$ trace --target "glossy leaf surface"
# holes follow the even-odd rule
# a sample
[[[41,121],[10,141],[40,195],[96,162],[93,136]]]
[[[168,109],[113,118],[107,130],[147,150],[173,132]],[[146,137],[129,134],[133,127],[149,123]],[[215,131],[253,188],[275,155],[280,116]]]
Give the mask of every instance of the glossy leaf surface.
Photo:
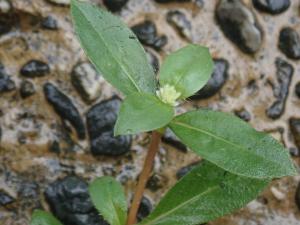
[[[292,175],[296,174],[295,168],[289,156],[288,152],[283,146],[270,136],[264,133],[255,130],[242,120],[230,114],[208,110],[200,110],[186,113],[177,117],[170,123],[170,127],[185,145],[205,159],[230,172],[248,177],[261,178],[272,178]]]
[[[53,215],[47,212],[40,210],[35,210],[32,216],[32,218],[30,224],[31,225],[62,225]]]
[[[110,177],[101,177],[92,182],[89,187],[89,191],[92,201],[96,208],[107,222],[112,225],[123,225],[126,223],[127,215],[127,205],[125,196],[123,188],[120,183],[117,182],[114,178]]]
[[[121,107],[115,127],[115,135],[128,134],[135,134],[140,132],[144,132],[154,130],[163,127],[169,123],[172,119],[174,115],[174,111],[173,107],[160,101],[156,96],[150,94],[142,93],[137,93],[127,96]]]
[[[126,95],[135,92],[145,92],[154,93],[156,88],[155,75],[147,60],[145,52],[143,48],[132,31],[117,17],[98,7],[88,3],[75,0],[72,0],[71,11],[76,33],[85,52],[91,61],[100,72],[102,73],[106,80]]]
[[[269,181],[236,176],[223,170],[208,162],[202,162],[202,163],[185,176],[165,195],[156,208],[146,219],[138,225],[195,225],[202,224],[215,219],[231,212],[243,206],[256,197],[267,185]]]
[[[168,84],[174,86],[176,90],[181,93],[180,99],[184,99],[192,95],[202,88],[206,84],[210,77],[213,71],[213,62],[210,55],[208,48],[193,44],[190,44],[185,47],[180,49],[173,53],[167,56],[160,69],[159,79],[161,86],[167,85]]]

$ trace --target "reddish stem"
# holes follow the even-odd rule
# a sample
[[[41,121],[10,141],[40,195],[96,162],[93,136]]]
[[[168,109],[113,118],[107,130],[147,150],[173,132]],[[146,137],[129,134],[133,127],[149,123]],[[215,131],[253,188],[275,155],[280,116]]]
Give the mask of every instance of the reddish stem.
[[[127,225],[132,225],[136,223],[136,218],[140,203],[142,199],[146,184],[148,180],[152,170],[156,153],[157,153],[161,139],[162,134],[156,131],[153,131],[152,134],[151,142],[149,148],[144,164],[143,169],[139,177],[138,183],[136,189],[129,213],[127,221]]]

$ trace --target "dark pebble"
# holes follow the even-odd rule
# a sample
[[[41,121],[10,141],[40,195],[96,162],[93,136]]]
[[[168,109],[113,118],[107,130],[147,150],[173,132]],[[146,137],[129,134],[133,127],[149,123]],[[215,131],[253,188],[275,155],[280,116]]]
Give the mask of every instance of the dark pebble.
[[[167,38],[165,35],[159,36],[157,34],[157,30],[155,24],[151,21],[147,20],[143,22],[133,26],[131,29],[136,35],[141,43],[148,46],[152,47],[157,50],[160,50],[163,46],[167,44]]]
[[[285,11],[289,8],[290,4],[290,0],[254,0],[252,1],[255,8],[261,11],[272,14],[277,14],[281,13]]]
[[[86,182],[80,178],[75,176],[68,176],[50,184],[47,188],[45,192],[45,196],[47,201],[48,202],[53,213],[64,225],[108,225],[101,217],[94,207],[90,199],[88,191],[88,186]]]
[[[260,27],[255,16],[252,11],[248,8],[239,0],[221,0],[218,5],[216,9],[216,17],[217,21],[225,35],[234,43],[244,52],[249,54],[253,54],[259,50],[262,43],[263,35]]]
[[[296,204],[299,210],[300,210],[300,182],[299,182],[296,190],[295,199]]]
[[[0,94],[2,93],[9,92],[16,89],[16,87],[15,83],[6,73],[3,65],[0,62]]]
[[[57,30],[58,28],[57,22],[55,18],[52,16],[48,16],[43,19],[41,24],[42,28],[50,30]]]
[[[23,81],[22,81],[20,89],[20,94],[22,98],[26,98],[34,94],[35,92],[35,88],[33,83],[29,81],[25,81],[27,80]]]
[[[183,167],[177,171],[176,176],[176,178],[179,180],[180,179],[188,173],[194,168],[198,165],[199,165],[200,162],[197,162],[193,163],[184,167]]]
[[[41,77],[47,75],[50,71],[50,69],[47,63],[37,60],[31,60],[25,64],[21,69],[20,73],[24,76],[32,78],[37,77]]]
[[[119,11],[125,6],[128,1],[129,0],[104,0],[103,2],[106,7],[111,11],[114,12]]]
[[[285,61],[279,58],[277,58],[275,62],[276,68],[276,75],[278,83],[278,84],[274,89],[274,95],[276,99],[274,103],[266,110],[266,113],[268,117],[273,119],[277,119],[283,114],[285,107],[286,100],[288,96],[289,90],[289,88],[294,71],[294,69],[292,65]]]
[[[208,98],[211,97],[217,93],[223,86],[228,78],[228,74],[229,64],[225,59],[214,59],[214,71],[211,77],[205,86],[200,90],[193,96],[192,95],[191,99],[195,100]]]
[[[90,139],[91,151],[94,155],[107,155],[114,156],[123,154],[129,151],[131,146],[131,136],[127,135],[123,135],[114,137],[113,131],[115,123],[117,119],[117,115],[120,107],[121,101],[116,97],[103,101],[97,104],[91,108],[88,112],[86,117],[89,136]]]
[[[79,138],[84,140],[85,136],[85,127],[82,119],[77,109],[70,99],[51,83],[46,83],[44,86],[44,93],[47,100],[53,107],[57,114],[63,119],[70,122],[75,129]]]
[[[37,198],[39,194],[39,186],[36,182],[28,181],[24,181],[20,187],[18,191],[19,196],[23,197],[24,198]]]
[[[6,34],[7,33],[11,31],[16,22],[16,21],[13,14],[9,12],[10,13],[0,13],[0,35]]]
[[[299,155],[299,149],[294,147],[291,147],[287,150],[289,150],[290,155],[294,157],[298,157]]]
[[[192,35],[191,34],[192,26],[190,21],[189,21],[184,13],[178,10],[173,10],[175,11],[169,11],[167,14],[166,19],[167,17],[167,22],[175,28],[181,36],[190,40]]]
[[[154,173],[149,179],[147,182],[147,183],[146,187],[153,192],[155,192],[162,188],[166,186],[167,184],[168,179],[164,176],[156,173]]]
[[[170,129],[167,129],[165,133],[162,138],[162,141],[165,143],[170,145],[175,148],[184,152],[187,152],[187,148],[177,137]]]
[[[13,201],[14,203],[14,198],[13,198],[8,194],[5,192],[1,190],[0,191],[0,206],[5,206],[12,203]]]
[[[289,58],[294,59],[300,59],[300,37],[298,33],[293,29],[289,27],[285,27],[287,28],[283,28],[280,32],[279,43],[279,47],[282,52]]]
[[[139,223],[142,219],[143,219],[147,217],[151,212],[153,208],[152,204],[150,200],[144,196],[143,196],[137,215],[137,219]]]
[[[299,81],[296,85],[295,90],[295,92],[298,98],[300,98],[300,83]]]
[[[49,149],[50,151],[58,154],[62,151],[61,150],[59,142],[55,140],[56,141],[54,141],[50,144]]]
[[[244,109],[238,110],[237,110],[234,112],[236,116],[237,116],[243,120],[247,122],[251,120],[251,115],[247,110],[243,108]]]
[[[294,139],[296,145],[299,150],[300,148],[300,119],[298,118],[291,118],[289,121],[290,129]]]
[[[152,67],[155,74],[157,74],[159,70],[160,65],[159,64],[159,60],[155,54],[151,52],[153,51],[146,49],[145,49],[148,61]]]

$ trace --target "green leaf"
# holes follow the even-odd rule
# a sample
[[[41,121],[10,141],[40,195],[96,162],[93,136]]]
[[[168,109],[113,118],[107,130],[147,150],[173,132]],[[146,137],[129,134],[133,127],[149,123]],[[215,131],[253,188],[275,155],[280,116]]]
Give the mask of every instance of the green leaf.
[[[156,88],[155,76],[153,71],[147,60],[145,52],[143,48],[132,31],[118,18],[105,10],[88,3],[72,0],[71,8],[72,16],[74,22],[75,30],[83,48],[91,61],[95,66],[103,75],[107,81],[117,88],[126,95],[127,95],[133,92],[145,92],[154,93]]]
[[[238,176],[225,171],[208,162],[202,162],[202,163],[185,176],[166,194],[152,213],[143,221],[138,225],[195,225],[202,224],[222,216],[242,207],[257,196],[267,185],[270,181],[266,180],[261,180]]]
[[[180,99],[184,99],[192,95],[202,88],[206,84],[210,77],[213,71],[213,62],[210,55],[208,48],[193,44],[190,44],[169,55],[161,66],[160,71],[159,78],[161,86],[168,84],[174,86],[176,90],[181,93]]]
[[[53,215],[47,212],[40,210],[35,210],[32,216],[32,218],[30,224],[31,225],[62,225]]]
[[[127,218],[127,204],[126,199],[123,188],[114,178],[110,177],[101,177],[92,182],[89,187],[89,191],[92,201],[96,208],[106,221],[111,225],[125,225]]]
[[[115,127],[115,135],[128,134],[135,134],[140,132],[144,132],[153,130],[158,129],[167,125],[172,119],[174,115],[174,110],[172,106],[166,104],[161,101],[155,96],[150,94],[142,93],[136,93],[131,95],[127,96],[121,107]]]
[[[200,111],[194,111],[178,116],[170,123],[170,127],[173,131],[181,140],[185,145],[205,159],[232,173],[249,177],[260,178],[271,178],[297,174],[294,166],[290,158],[288,153],[283,146],[270,136],[262,132],[258,132],[251,127],[247,123],[232,115],[220,112],[216,112],[208,110],[202,110]]]

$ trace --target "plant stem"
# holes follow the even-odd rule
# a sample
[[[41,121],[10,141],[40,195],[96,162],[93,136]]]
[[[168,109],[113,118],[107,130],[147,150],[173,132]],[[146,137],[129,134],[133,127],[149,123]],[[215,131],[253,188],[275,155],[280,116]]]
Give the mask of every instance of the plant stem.
[[[143,169],[139,177],[139,178],[136,190],[132,202],[127,221],[127,225],[132,225],[136,223],[136,218],[137,214],[143,195],[145,187],[150,175],[152,170],[155,157],[156,154],[159,148],[159,146],[161,139],[162,134],[156,131],[153,131],[152,134],[151,141],[147,155],[144,164]]]

